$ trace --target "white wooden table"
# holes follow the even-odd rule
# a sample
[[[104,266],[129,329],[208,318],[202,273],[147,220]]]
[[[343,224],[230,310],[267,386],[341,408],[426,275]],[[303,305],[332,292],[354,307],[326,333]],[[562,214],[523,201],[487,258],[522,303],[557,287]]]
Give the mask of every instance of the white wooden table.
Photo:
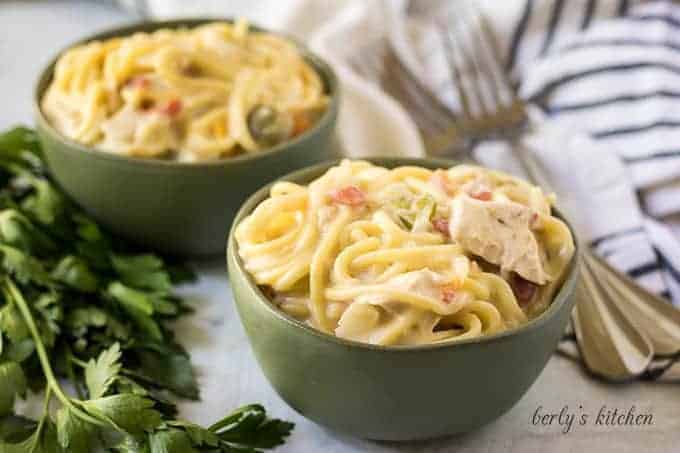
[[[203,403],[182,404],[182,415],[197,422],[209,423],[235,406],[251,402],[261,402],[273,415],[295,421],[297,426],[289,441],[279,452],[343,453],[356,452],[488,452],[505,451],[523,453],[555,451],[560,452],[680,452],[680,385],[645,383],[614,385],[598,382],[584,374],[578,366],[558,356],[553,357],[533,387],[513,409],[493,424],[468,435],[428,442],[401,444],[363,441],[332,432],[311,423],[288,408],[268,385],[254,360],[235,312],[224,265],[221,261],[199,264],[200,280],[197,284],[183,288],[182,292],[194,301],[197,313],[178,324],[179,338],[192,352],[202,388]],[[32,89],[39,69],[64,45],[101,28],[132,20],[105,2],[61,1],[37,1],[0,1],[0,130],[18,123],[32,124]],[[598,411],[603,408],[625,413],[634,407],[635,414],[652,414],[652,424],[640,426],[615,426],[596,423]],[[557,417],[547,426],[532,423],[538,408],[540,416],[559,412],[564,409],[561,426]],[[575,419],[569,432],[565,433],[565,416],[574,413]],[[588,416],[585,426],[579,424],[582,413]]]

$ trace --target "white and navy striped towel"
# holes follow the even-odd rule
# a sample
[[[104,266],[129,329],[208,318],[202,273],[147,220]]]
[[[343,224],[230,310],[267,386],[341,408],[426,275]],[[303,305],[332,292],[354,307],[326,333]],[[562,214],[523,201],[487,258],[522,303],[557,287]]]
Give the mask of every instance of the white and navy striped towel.
[[[569,2],[558,0],[537,2],[529,0],[524,3],[521,16],[510,43],[507,66],[521,82],[521,92],[526,98],[539,105],[550,118],[561,124],[584,131],[610,152],[616,153],[628,168],[632,183],[638,194],[643,216],[641,224],[629,228],[616,228],[619,219],[610,219],[614,226],[609,233],[592,238],[597,250],[644,285],[680,305],[680,227],[680,121],[680,68],[677,64],[680,54],[680,7],[668,1],[647,2],[630,5],[627,1]],[[599,8],[606,19],[594,20]],[[532,29],[543,29],[542,33],[532,33]]]
[[[600,253],[643,285],[680,305],[680,64],[680,5],[667,1],[633,3],[621,0],[599,1],[523,1],[521,14],[508,48],[507,67],[521,83],[520,89],[523,96],[539,106],[551,120],[564,127],[584,131],[601,146],[600,150],[618,155],[628,171],[632,185],[637,194],[642,215],[638,225],[628,225],[619,218],[610,218],[611,230],[591,238]]]

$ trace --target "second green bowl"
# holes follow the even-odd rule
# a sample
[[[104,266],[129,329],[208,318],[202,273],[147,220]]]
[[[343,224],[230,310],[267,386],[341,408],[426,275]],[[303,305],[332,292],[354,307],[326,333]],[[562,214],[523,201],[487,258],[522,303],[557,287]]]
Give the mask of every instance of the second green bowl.
[[[299,47],[305,58],[320,74],[330,100],[328,109],[312,128],[295,139],[256,154],[239,156],[208,163],[183,163],[122,157],[94,149],[65,138],[50,125],[40,110],[40,100],[51,80],[56,59],[42,73],[36,87],[34,102],[37,130],[42,142],[48,166],[55,179],[65,192],[110,230],[144,245],[169,254],[207,256],[223,253],[226,240],[225,235],[237,210],[244,200],[264,184],[291,171],[335,157],[331,141],[336,122],[339,100],[339,87],[335,74],[325,62],[304,48]],[[163,28],[193,27],[220,19],[205,19],[147,22],[115,29],[86,38],[82,42],[127,35],[141,31],[147,32]]]

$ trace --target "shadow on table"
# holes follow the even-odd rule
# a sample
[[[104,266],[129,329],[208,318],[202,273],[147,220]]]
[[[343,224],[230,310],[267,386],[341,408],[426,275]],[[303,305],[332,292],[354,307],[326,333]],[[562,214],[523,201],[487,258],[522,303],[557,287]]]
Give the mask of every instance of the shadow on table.
[[[330,430],[323,427],[318,427],[327,437],[333,439],[348,449],[344,451],[379,453],[419,453],[423,452],[432,453],[440,453],[458,451],[458,447],[471,444],[472,438],[482,437],[486,437],[491,425],[488,425],[469,433],[447,436],[428,440],[412,441],[380,441],[361,439]]]

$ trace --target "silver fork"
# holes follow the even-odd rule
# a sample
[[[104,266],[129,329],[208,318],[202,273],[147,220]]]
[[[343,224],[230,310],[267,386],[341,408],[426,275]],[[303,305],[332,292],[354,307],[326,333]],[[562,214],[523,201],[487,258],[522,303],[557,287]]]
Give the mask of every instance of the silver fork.
[[[460,134],[454,113],[426,88],[421,81],[410,72],[394,52],[386,37],[375,41],[368,42],[350,56],[348,61],[353,70],[363,77],[377,84],[386,92],[399,102],[412,117],[418,128],[424,143],[427,154],[432,155],[449,156],[454,155],[461,160],[469,159],[469,148],[462,145],[459,139]]]
[[[655,354],[665,355],[680,352],[680,311],[661,298],[647,291],[597,257],[585,240],[578,240],[581,245],[580,266],[581,278],[577,286],[577,303],[571,318],[582,357],[591,371],[608,379],[621,380],[642,374],[649,366]],[[457,121],[457,130],[469,148],[482,141],[496,139],[507,141],[532,182],[548,188],[548,183],[532,154],[522,144],[521,139],[531,128],[525,104],[516,94],[500,65],[492,29],[480,13],[464,1],[458,1],[445,22],[438,25],[451,75],[459,97],[461,114]]]

